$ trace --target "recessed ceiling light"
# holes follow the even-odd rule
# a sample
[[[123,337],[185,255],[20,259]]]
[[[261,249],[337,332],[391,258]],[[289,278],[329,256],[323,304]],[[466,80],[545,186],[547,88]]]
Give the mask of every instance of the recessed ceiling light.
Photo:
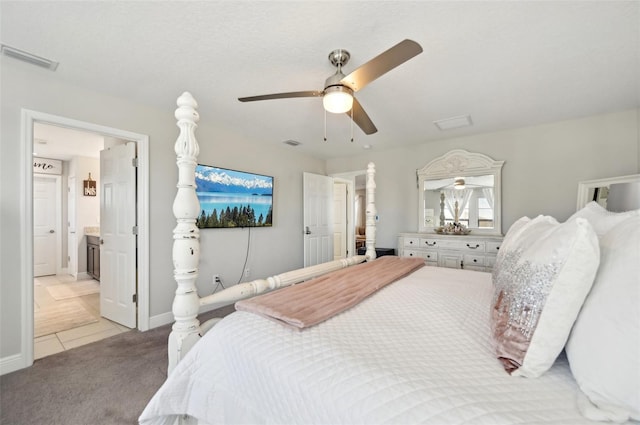
[[[364,144],[366,145],[363,145],[363,149],[371,149],[372,147],[372,146],[368,144]]]
[[[6,56],[10,57],[41,67],[54,71],[58,68],[59,63],[50,60],[30,53],[13,47],[2,44],[0,48],[1,53]]]
[[[434,124],[441,130],[446,130],[470,126],[473,124],[470,115],[464,115],[462,116],[458,116],[444,119],[440,120],[434,121]]]
[[[287,140],[283,142],[283,143],[294,147],[300,145],[301,143],[297,141],[293,140]]]

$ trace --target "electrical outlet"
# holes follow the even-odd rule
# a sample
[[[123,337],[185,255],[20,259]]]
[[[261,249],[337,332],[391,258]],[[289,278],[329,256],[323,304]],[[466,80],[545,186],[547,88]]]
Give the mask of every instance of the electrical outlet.
[[[215,286],[217,284],[220,283],[220,278],[219,274],[214,274],[213,277],[212,281]]]
[[[249,268],[245,268],[244,273],[245,278],[251,277],[250,276],[250,270]]]

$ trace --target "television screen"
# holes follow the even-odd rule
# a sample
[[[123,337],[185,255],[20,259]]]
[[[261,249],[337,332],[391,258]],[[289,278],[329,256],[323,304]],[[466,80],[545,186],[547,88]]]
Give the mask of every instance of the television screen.
[[[196,192],[200,205],[201,212],[195,224],[200,228],[266,227],[272,226],[273,208],[273,177],[198,164],[195,171]]]

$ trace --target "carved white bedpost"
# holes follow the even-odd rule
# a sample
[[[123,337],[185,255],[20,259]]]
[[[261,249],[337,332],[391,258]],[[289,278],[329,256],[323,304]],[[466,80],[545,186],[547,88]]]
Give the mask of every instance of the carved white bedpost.
[[[376,217],[377,213],[375,205],[375,191],[376,187],[375,178],[375,164],[371,162],[367,166],[366,197],[366,227],[365,231],[366,237],[366,252],[365,254],[368,260],[372,260],[376,258],[375,244],[376,238]]]
[[[177,224],[173,232],[174,237],[173,250],[174,277],[178,285],[173,303],[172,309],[175,320],[168,340],[168,372],[170,373],[180,360],[199,339],[199,323],[197,316],[199,309],[199,298],[197,293],[196,280],[198,276],[199,252],[199,230],[195,223],[200,211],[200,205],[196,195],[195,170],[199,148],[195,135],[198,120],[197,103],[190,93],[184,92],[177,100],[175,115],[180,132],[175,145],[176,161],[179,171],[176,196],[173,205],[173,211]]]

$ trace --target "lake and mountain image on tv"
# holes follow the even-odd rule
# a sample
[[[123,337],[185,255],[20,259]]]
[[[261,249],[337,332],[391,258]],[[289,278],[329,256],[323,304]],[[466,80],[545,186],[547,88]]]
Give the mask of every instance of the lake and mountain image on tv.
[[[195,171],[196,192],[200,205],[201,212],[196,221],[197,227],[202,228],[264,227],[272,227],[273,203],[273,177],[198,164]]]

